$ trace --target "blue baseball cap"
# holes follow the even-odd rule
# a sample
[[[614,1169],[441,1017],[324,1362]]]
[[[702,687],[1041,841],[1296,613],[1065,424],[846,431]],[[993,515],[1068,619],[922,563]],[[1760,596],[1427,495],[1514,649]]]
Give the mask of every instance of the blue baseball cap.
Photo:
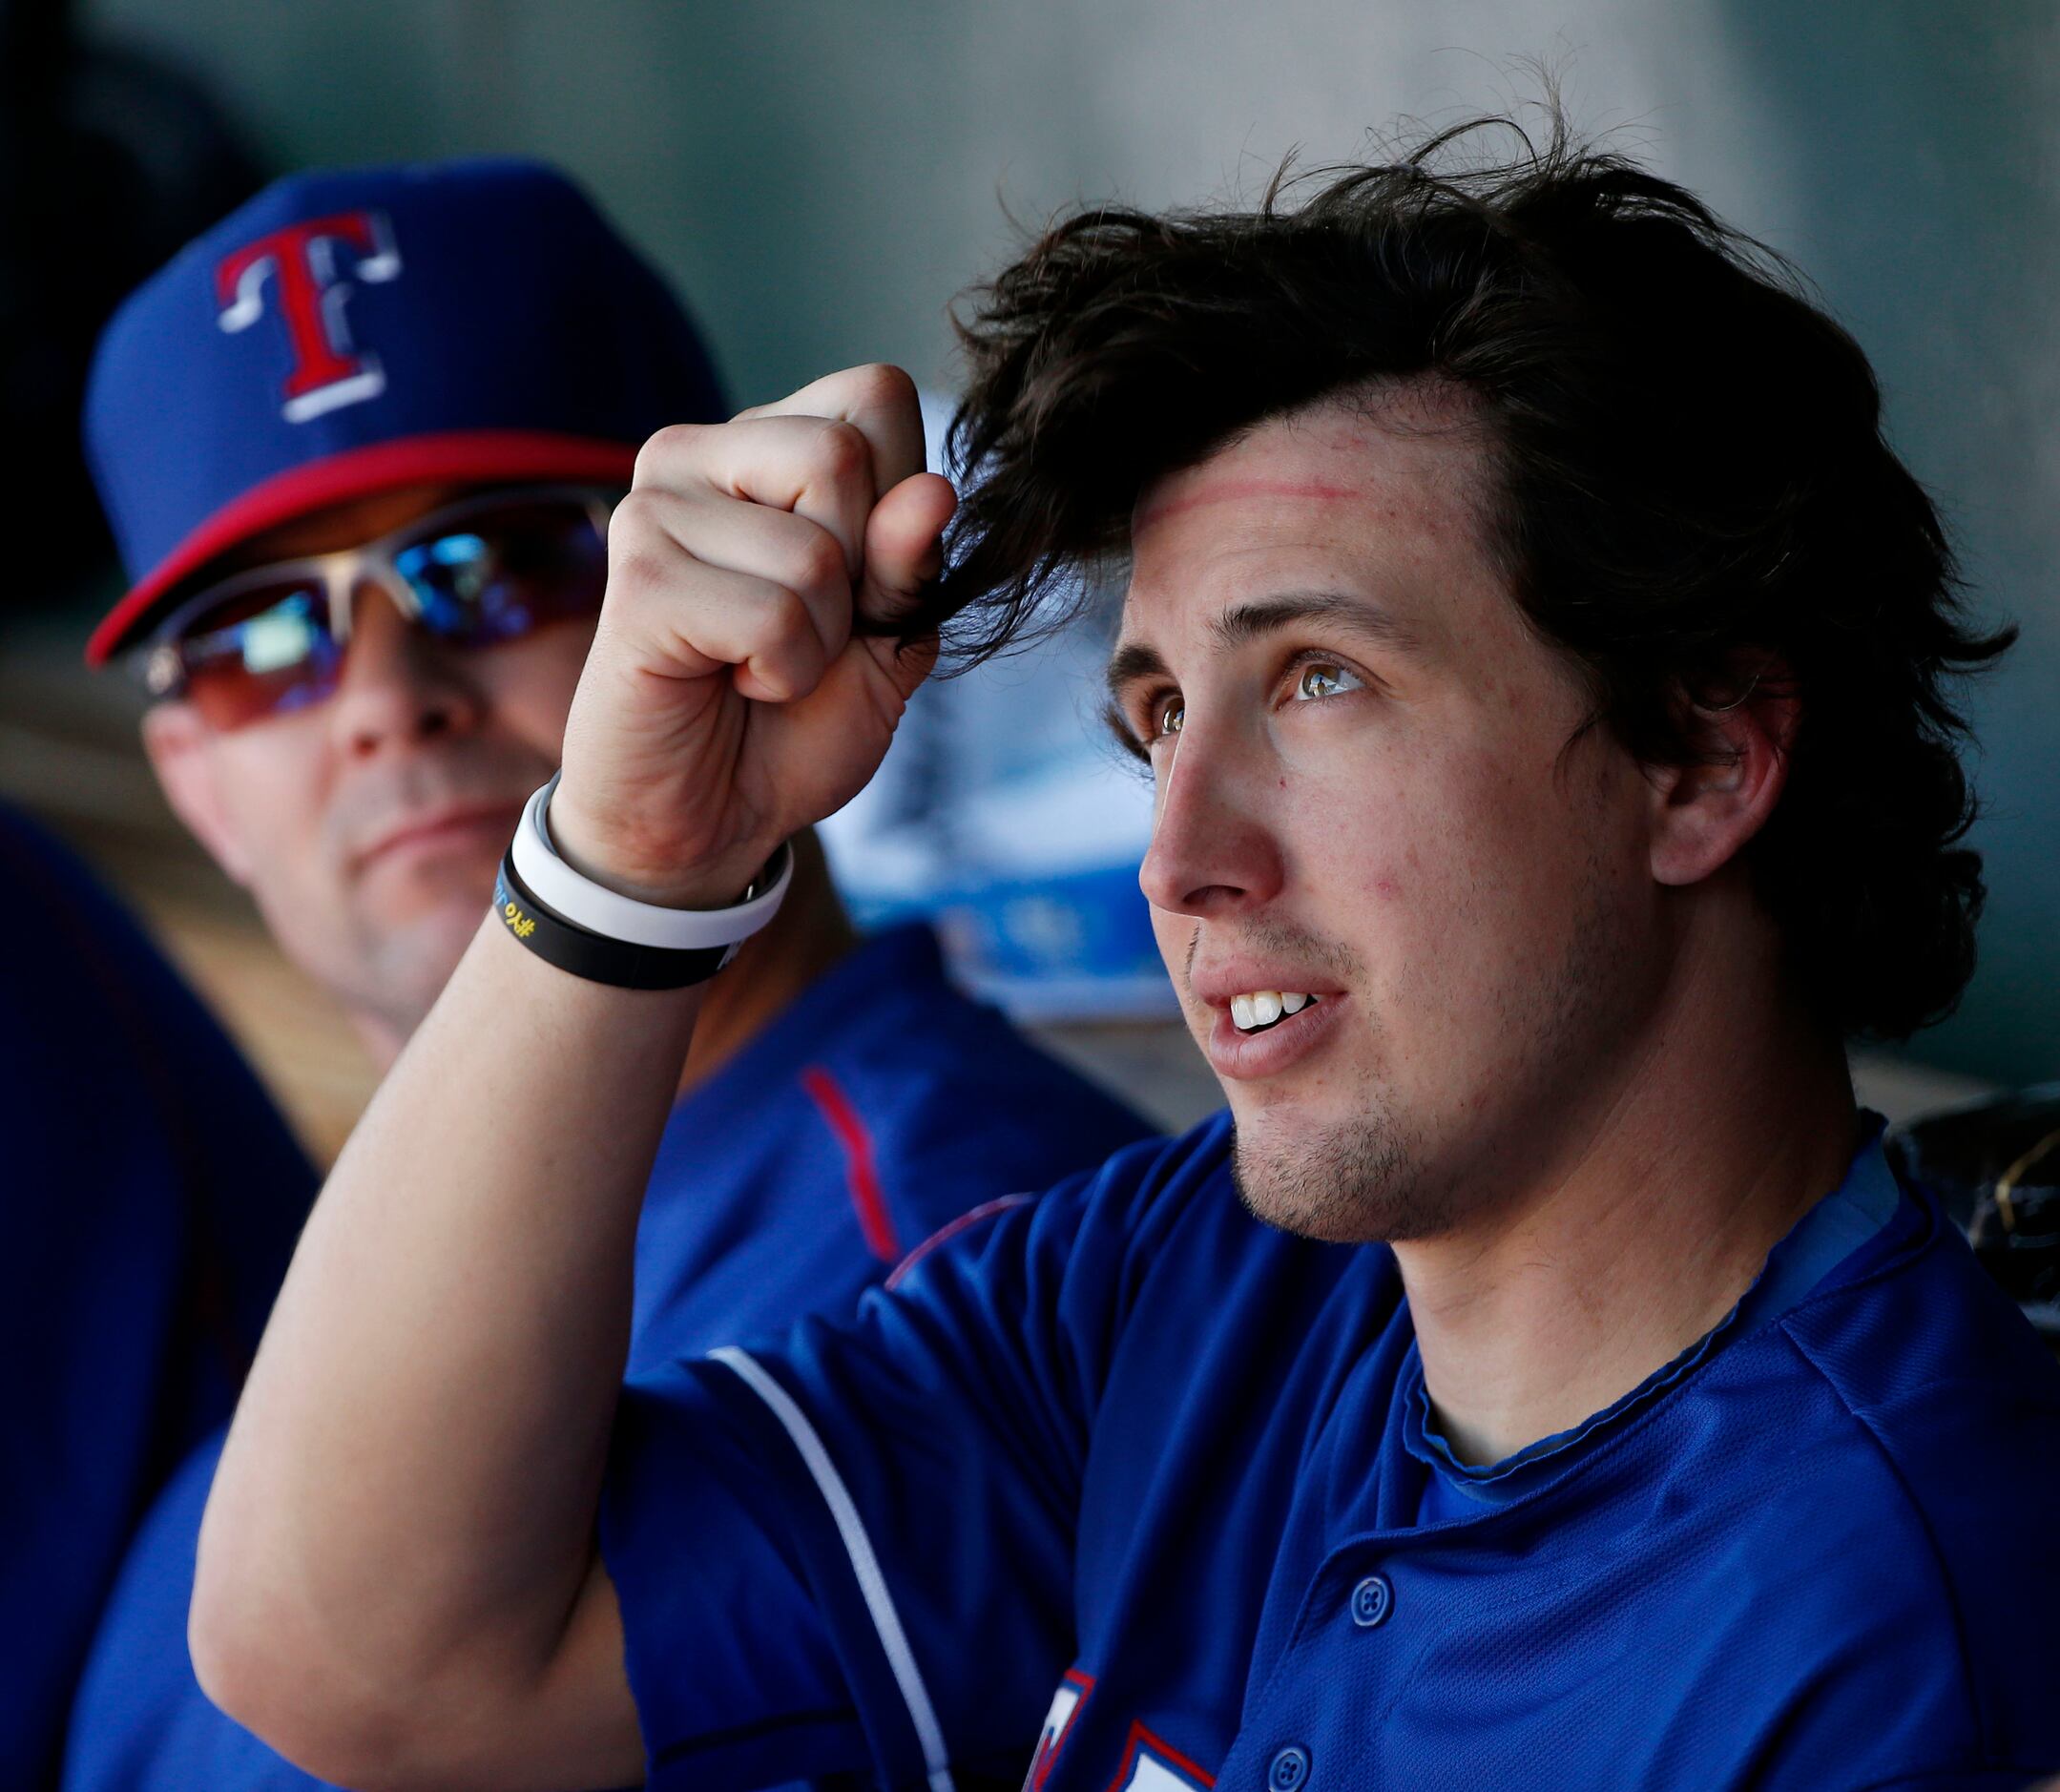
[[[638,446],[664,424],[716,420],[727,412],[708,353],[676,299],[567,177],[532,160],[488,158],[305,174],[279,180],[192,243],[125,302],[102,334],[89,379],[84,424],[87,458],[133,585],[91,636],[86,658],[95,666],[147,634],[181,598],[192,575],[250,536],[331,504],[417,483],[549,481],[628,484]]]

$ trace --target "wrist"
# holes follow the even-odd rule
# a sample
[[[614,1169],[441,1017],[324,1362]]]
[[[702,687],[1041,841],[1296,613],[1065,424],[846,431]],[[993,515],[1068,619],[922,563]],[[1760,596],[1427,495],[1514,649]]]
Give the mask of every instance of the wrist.
[[[531,796],[501,865],[492,908],[506,929],[529,950],[568,972],[593,982],[641,990],[675,990],[701,982],[724,969],[742,944],[773,920],[782,902],[794,866],[791,850],[783,844],[734,899],[697,907],[663,905],[641,899],[590,877],[566,860],[551,827],[550,811],[558,781],[555,777]]]
[[[763,867],[778,844],[713,852],[683,865],[676,857],[639,853],[623,844],[624,829],[595,816],[566,792],[562,781],[550,800],[548,823],[551,842],[565,865],[593,882],[638,902],[682,909],[716,909],[735,904]]]

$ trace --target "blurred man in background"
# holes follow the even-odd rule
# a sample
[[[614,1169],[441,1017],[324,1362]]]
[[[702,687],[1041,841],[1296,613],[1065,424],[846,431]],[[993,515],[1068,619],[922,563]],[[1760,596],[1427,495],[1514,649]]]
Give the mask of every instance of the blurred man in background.
[[[551,775],[607,579],[609,512],[655,428],[722,416],[716,377],[687,318],[655,276],[562,177],[530,162],[483,161],[299,177],[278,183],[188,248],[128,303],[103,338],[88,399],[89,455],[135,583],[92,639],[95,663],[134,652],[156,697],[144,741],[172,804],[228,874],[250,892],[285,952],[337,996],[383,1069],[402,1051],[475,930],[526,799]],[[801,838],[787,903],[730,968],[718,1011],[686,1058],[638,1242],[629,1374],[851,1303],[911,1246],[972,1207],[1013,1197],[1144,1133],[1143,1124],[949,988],[926,929],[855,937],[812,839]],[[196,1529],[216,1455],[199,1449],[151,1517],[115,1594],[74,1713],[67,1783],[78,1787],[305,1782],[199,1697],[182,1642]],[[510,1034],[481,1045],[520,1058],[526,1041]]]

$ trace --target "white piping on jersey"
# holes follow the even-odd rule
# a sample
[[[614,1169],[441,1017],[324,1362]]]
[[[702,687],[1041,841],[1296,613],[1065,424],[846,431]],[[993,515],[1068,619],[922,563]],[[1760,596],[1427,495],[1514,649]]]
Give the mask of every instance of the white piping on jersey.
[[[809,1419],[778,1383],[749,1353],[731,1345],[710,1351],[710,1359],[731,1369],[764,1401],[785,1429],[814,1479],[836,1524],[863,1596],[922,1745],[931,1792],[955,1792],[943,1736],[924,1682],[862,1519],[843,1479]]]

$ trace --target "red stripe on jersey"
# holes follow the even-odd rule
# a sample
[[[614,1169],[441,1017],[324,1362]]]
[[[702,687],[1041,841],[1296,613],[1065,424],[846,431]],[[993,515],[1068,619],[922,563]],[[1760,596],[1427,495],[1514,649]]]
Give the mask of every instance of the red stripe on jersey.
[[[902,1255],[879,1181],[870,1136],[849,1098],[825,1069],[814,1065],[802,1072],[801,1085],[822,1113],[846,1156],[848,1189],[867,1248],[882,1261],[893,1262]]]
[[[946,1224],[927,1238],[904,1259],[888,1277],[884,1284],[889,1289],[895,1288],[916,1265],[941,1244],[982,1220],[1036,1198],[1029,1193],[1018,1193],[994,1198],[977,1205]]]
[[[1094,1678],[1075,1667],[1066,1672],[1047,1720],[1023,1792],[1041,1792],[1094,1683]],[[1073,1701],[1053,1732],[1053,1720],[1061,1709],[1061,1702],[1070,1689]]]
[[[1175,1769],[1190,1777],[1199,1788],[1214,1788],[1215,1777],[1149,1730],[1142,1722],[1134,1720],[1116,1775],[1111,1782],[1109,1792],[1124,1792],[1136,1766],[1140,1754],[1147,1754],[1163,1767]]]

